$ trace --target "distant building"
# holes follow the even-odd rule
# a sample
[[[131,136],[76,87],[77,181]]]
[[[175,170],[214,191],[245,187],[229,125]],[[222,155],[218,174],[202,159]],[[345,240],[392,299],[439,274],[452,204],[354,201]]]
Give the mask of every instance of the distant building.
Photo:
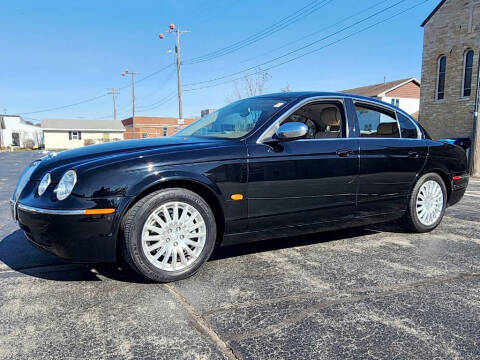
[[[215,109],[203,109],[205,110],[201,110],[201,117],[203,117],[215,111]]]
[[[424,32],[421,96],[420,121],[433,138],[473,138],[475,96],[477,92],[478,67],[480,48],[480,0],[442,0],[422,24]]]
[[[351,89],[341,91],[341,92],[376,98],[382,101],[395,105],[414,117],[418,115],[420,104],[420,81],[415,78],[407,78],[398,80],[387,82]]]
[[[0,148],[13,147],[17,147],[21,148],[28,147],[41,147],[43,143],[42,131],[40,127],[22,119],[21,116],[15,115],[0,115]]]
[[[44,137],[45,149],[70,149],[93,144],[114,141],[123,140],[125,129],[121,121],[109,120],[96,120],[62,119],[41,119],[41,125]]]
[[[121,121],[125,128],[125,139],[158,137],[173,135],[181,129],[195,121],[195,119],[184,119],[181,123],[177,118],[161,117],[157,117],[135,116],[134,120],[130,117]]]

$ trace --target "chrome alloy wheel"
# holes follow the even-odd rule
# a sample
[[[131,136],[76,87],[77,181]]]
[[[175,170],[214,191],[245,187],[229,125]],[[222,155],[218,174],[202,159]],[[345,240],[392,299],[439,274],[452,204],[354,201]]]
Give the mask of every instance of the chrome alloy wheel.
[[[142,247],[143,251],[150,263],[161,270],[170,271],[177,271],[182,270],[190,266],[199,257],[205,245],[206,237],[206,224],[201,214],[192,206],[183,202],[169,202],[159,207],[152,212],[147,219],[143,227],[142,234]]]
[[[424,226],[429,226],[435,223],[440,217],[443,209],[444,203],[444,195],[441,186],[437,182],[433,180],[429,180],[422,184],[418,193],[416,201],[416,211],[418,219]]]

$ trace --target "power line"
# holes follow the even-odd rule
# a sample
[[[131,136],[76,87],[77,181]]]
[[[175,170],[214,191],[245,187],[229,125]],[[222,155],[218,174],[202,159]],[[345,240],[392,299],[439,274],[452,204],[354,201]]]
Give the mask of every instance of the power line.
[[[407,0],[401,0],[379,11],[343,28],[310,43],[288,52],[282,55],[276,57],[272,59],[261,63],[240,71],[221,76],[213,79],[200,81],[184,84],[184,86],[191,86],[204,84],[221,80],[234,76],[241,74],[245,74],[247,72],[258,68],[288,56],[312,46],[320,42],[338,34],[351,28],[376,16],[391,9],[396,6],[406,1]]]
[[[391,16],[359,30],[327,44],[318,48],[312,50],[295,57],[261,70],[263,71],[267,71],[291,62],[310,54],[314,53],[345,40],[359,34],[372,28],[388,21],[413,9],[426,3],[432,0],[425,0]],[[211,85],[204,86],[190,89],[186,89],[185,91],[194,91],[214,87],[233,82],[242,78],[245,74],[241,77],[237,77],[237,78]],[[248,75],[254,75],[259,72],[258,71]]]
[[[228,46],[206,54],[202,56],[191,59],[184,62],[186,64],[193,64],[212,60],[219,57],[224,56],[261,40],[295,23],[332,2],[334,0],[323,0],[318,4],[319,0],[315,0],[293,13],[283,18],[266,28],[242,40]]]
[[[38,110],[27,112],[19,113],[19,115],[25,115],[34,114],[59,110],[91,102],[109,96],[109,94],[105,94],[89,98],[73,103],[65,105]],[[137,80],[136,79],[136,83],[140,82],[152,77],[174,65],[170,64],[166,66],[147,75]],[[122,87],[118,88],[118,90],[122,90],[131,87],[131,83]]]
[[[149,111],[157,108],[163,105],[171,100],[175,98],[177,92],[173,91],[166,96],[165,97],[154,104],[151,104],[150,106],[142,108],[139,108],[138,110],[143,112],[145,111]]]
[[[71,104],[55,107],[34,111],[21,113],[18,115],[26,115],[38,113],[64,109],[65,108],[71,107],[90,102],[94,101],[101,98],[108,96],[108,94],[104,94],[98,96],[87,99]]]
[[[344,18],[332,24],[303,36],[294,40],[288,42],[284,44],[273,49],[258,55],[247,59],[242,61],[236,61],[235,65],[246,63],[251,61],[262,57],[266,55],[270,55],[274,52],[287,47],[290,45],[295,44],[307,38],[320,33],[326,30],[334,27],[346,21],[356,17],[386,2],[385,0],[382,0],[366,8]]]

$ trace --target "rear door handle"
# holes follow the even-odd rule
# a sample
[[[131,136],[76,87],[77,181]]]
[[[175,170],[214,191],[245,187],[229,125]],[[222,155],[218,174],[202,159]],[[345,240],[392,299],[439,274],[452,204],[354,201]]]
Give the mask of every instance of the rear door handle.
[[[336,150],[336,154],[341,157],[348,157],[348,156],[353,154],[353,150],[348,148],[344,148],[346,149],[340,149]]]
[[[418,158],[419,156],[418,152],[414,151],[409,151],[408,154],[409,157],[412,158]]]

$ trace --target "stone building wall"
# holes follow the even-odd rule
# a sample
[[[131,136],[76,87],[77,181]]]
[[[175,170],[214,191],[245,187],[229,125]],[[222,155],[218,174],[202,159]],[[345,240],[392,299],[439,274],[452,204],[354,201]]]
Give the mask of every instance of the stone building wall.
[[[473,136],[473,113],[476,90],[477,73],[480,49],[480,0],[446,0],[442,6],[433,15],[424,26],[424,41],[421,86],[421,97],[419,121],[435,139],[442,138],[469,137]],[[464,54],[469,49],[474,49],[473,74],[472,79],[472,89],[470,97],[462,97],[463,72],[464,64]],[[438,60],[441,55],[445,55],[447,59],[445,87],[445,96],[443,100],[436,100],[437,74]]]

